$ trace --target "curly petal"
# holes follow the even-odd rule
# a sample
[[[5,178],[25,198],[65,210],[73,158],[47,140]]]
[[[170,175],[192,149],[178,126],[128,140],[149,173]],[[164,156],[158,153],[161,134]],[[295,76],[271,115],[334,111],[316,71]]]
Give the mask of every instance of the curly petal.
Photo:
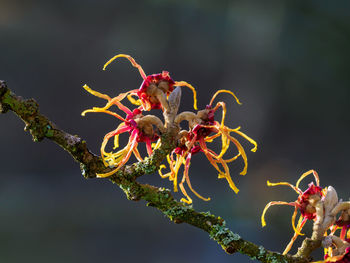
[[[113,116],[124,122],[126,121],[125,119],[118,114],[114,112],[107,110],[103,108],[93,107],[92,109],[88,109],[82,112],[81,115],[84,116],[87,114],[85,113],[96,113],[100,112],[101,113],[105,113]]]
[[[113,149],[115,149],[119,148],[119,136],[120,134],[125,132],[130,131],[130,127],[124,125],[126,124],[122,123],[117,127],[117,131],[120,131],[114,135],[114,145]]]
[[[239,127],[235,129],[229,129],[230,131],[235,133],[239,135],[250,142],[250,143],[254,145],[254,148],[251,149],[252,152],[256,152],[257,148],[257,144],[256,141],[251,138],[242,132],[238,130],[240,130],[240,127]]]
[[[295,221],[298,210],[297,206],[295,206],[294,212],[292,216],[292,225],[294,232],[298,235],[299,235],[303,236],[304,234],[300,232],[299,233],[298,227],[295,226]],[[299,226],[301,219],[302,221],[304,217],[302,216],[300,216],[298,222],[297,226],[298,224]]]
[[[127,114],[131,114],[132,113],[129,108],[123,105],[120,101],[124,99],[127,95],[136,93],[137,91],[138,90],[133,90],[123,93],[121,93],[115,97],[112,98],[109,96],[93,90],[86,85],[86,84],[82,87],[86,90],[91,94],[100,98],[102,98],[108,101],[106,105],[103,107],[94,107],[95,111],[91,111],[91,110],[88,112],[103,112],[104,110],[108,110],[111,106],[116,105],[119,109],[123,111]],[[82,116],[84,116],[87,111],[82,112]]]
[[[158,172],[162,179],[163,177],[163,179],[166,178],[170,177],[171,173],[171,171],[165,174],[162,173],[162,169],[166,169],[166,165],[162,164],[159,166],[159,168]]]
[[[224,123],[226,116],[226,111],[227,113],[226,104],[223,102],[218,102],[216,106],[213,109],[214,112],[216,112],[216,110],[220,107],[222,107],[222,114],[221,127],[225,126],[224,125]]]
[[[131,128],[127,126],[124,126],[123,123],[122,124],[118,126],[116,130],[113,131],[106,134],[104,138],[100,149],[102,158],[105,165],[105,166],[109,166],[108,165],[104,157],[105,156],[109,154],[105,152],[105,148],[110,138],[111,138],[114,136],[116,136],[117,137],[114,142],[115,143],[114,146],[119,146],[119,143],[118,138],[121,133],[123,133],[127,132],[131,130]]]
[[[122,57],[128,59],[132,65],[133,66],[138,69],[140,74],[143,79],[146,79],[146,75],[144,71],[140,65],[136,63],[136,62],[130,55],[124,54],[119,54],[113,57],[104,64],[103,69],[104,70],[106,70],[107,66],[112,63],[112,62],[118,58]]]
[[[272,201],[268,203],[265,207],[262,214],[261,219],[262,227],[265,227],[266,226],[265,215],[267,211],[271,206],[278,205],[285,205],[294,206],[296,205],[295,202],[291,202],[277,201]]]
[[[207,147],[204,140],[202,138],[199,142],[204,154],[205,154],[208,160],[219,173],[218,179],[222,179],[220,178],[225,178],[229,184],[230,188],[237,194],[239,190],[234,183],[230,175],[229,169],[226,162],[221,158],[218,158],[218,155],[213,151],[207,148]],[[223,166],[224,171],[223,171],[219,168],[218,163],[219,163]]]
[[[209,105],[213,105],[212,104],[218,94],[223,93],[228,93],[232,95],[235,99],[238,104],[241,105],[241,103],[238,98],[232,91],[228,90],[218,90],[213,96],[209,104]]]
[[[112,99],[106,94],[105,94],[92,90],[88,85],[84,84],[83,87],[86,91],[93,95],[97,97],[102,98],[109,101],[110,100]]]
[[[127,97],[127,98],[130,102],[131,103],[134,105],[139,106],[141,105],[141,100],[139,99],[135,99],[132,97],[137,95],[135,94],[129,94]]]
[[[247,173],[248,163],[247,157],[244,149],[237,139],[236,139],[233,137],[229,135],[228,134],[228,138],[236,145],[237,149],[241,155],[244,162],[244,167],[241,173],[239,174],[244,175]]]
[[[196,111],[197,109],[197,97],[195,88],[190,84],[184,81],[176,81],[174,85],[177,86],[185,86],[192,90],[193,94],[194,104],[193,106]]]
[[[267,186],[271,186],[284,185],[288,186],[294,190],[297,194],[302,194],[302,191],[300,189],[293,185],[287,182],[284,182],[272,183],[269,181],[267,181]]]
[[[301,175],[296,184],[296,187],[299,187],[300,182],[307,176],[311,174],[314,176],[316,183],[317,186],[319,186],[319,177],[316,171],[314,170],[310,170],[306,172]]]
[[[168,173],[164,174],[162,173],[162,169],[166,168],[166,166],[162,164],[159,169],[158,172],[162,179],[163,178],[169,178],[170,181],[173,181],[174,192],[177,192],[178,190],[177,185],[177,181],[178,173],[180,168],[183,163],[183,157],[178,155],[176,155],[176,162],[173,158],[172,155],[174,153],[167,155],[167,159],[169,166],[170,170]]]
[[[126,147],[118,152],[114,154],[107,154],[108,157],[111,157],[115,159],[113,161],[106,165],[117,165],[117,168],[107,173],[103,174],[96,174],[98,178],[103,178],[108,177],[112,175],[117,172],[120,168],[124,166],[131,156],[131,155],[138,144],[137,141],[138,135],[138,131],[134,130],[131,135],[129,139],[129,141]],[[106,145],[107,141],[106,143],[104,139],[103,147]],[[101,148],[101,153],[102,151],[102,146]],[[104,155],[101,156],[104,158]],[[104,152],[104,148],[103,149]]]
[[[208,142],[213,142],[213,140],[221,136],[221,134],[219,133],[215,134],[214,135],[205,137],[205,141]]]
[[[221,159],[218,159],[218,160],[223,167],[225,172],[223,175],[225,179],[226,179],[229,184],[230,188],[237,194],[239,191],[239,190],[234,183],[230,175],[229,169],[225,161]]]

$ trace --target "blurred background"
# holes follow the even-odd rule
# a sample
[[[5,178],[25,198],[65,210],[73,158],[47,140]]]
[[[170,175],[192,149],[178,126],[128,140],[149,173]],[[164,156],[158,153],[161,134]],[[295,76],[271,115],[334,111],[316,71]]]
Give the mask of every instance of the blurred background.
[[[348,200],[349,154],[350,103],[349,44],[350,36],[349,1],[257,1],[148,0],[144,1],[86,0],[0,0],[0,76],[17,95],[38,100],[43,113],[66,131],[86,139],[91,150],[97,153],[104,135],[116,127],[119,122],[105,114],[90,114],[83,118],[79,113],[90,107],[103,105],[104,101],[85,92],[81,86],[86,83],[93,89],[113,96],[123,91],[138,88],[142,80],[138,72],[127,60],[121,59],[102,72],[102,65],[115,54],[124,53],[132,55],[148,74],[169,71],[174,80],[184,80],[195,86],[198,92],[199,108],[203,108],[217,89],[229,89],[235,92],[243,104],[238,106],[229,95],[219,95],[228,105],[227,125],[233,128],[241,125],[243,131],[258,142],[259,147],[257,153],[250,153],[250,144],[240,139],[247,152],[249,161],[248,174],[243,177],[238,174],[244,166],[240,159],[230,165],[232,177],[240,191],[236,196],[224,180],[217,180],[217,173],[202,154],[194,156],[190,171],[193,186],[202,195],[211,197],[213,201],[205,202],[194,197],[194,207],[201,211],[209,211],[224,218],[230,228],[246,239],[263,245],[270,250],[283,251],[293,234],[290,219],[293,211],[291,207],[272,207],[267,214],[267,227],[261,228],[260,217],[265,204],[273,200],[294,201],[297,195],[286,186],[267,188],[266,181],[288,181],[294,183],[303,172],[314,169],[319,173],[322,186],[333,185],[344,200]],[[145,207],[145,203],[128,201],[122,191],[107,180],[97,179],[86,180],[81,176],[79,167],[67,153],[48,140],[34,144],[29,134],[23,131],[24,124],[11,112],[0,116],[0,262],[7,262],[156,262],[252,262],[248,257],[241,255],[227,255],[206,233],[185,224],[175,225],[153,208]],[[172,189],[171,182],[160,179],[158,173],[141,177],[140,181]],[[181,110],[191,110],[193,101],[191,91],[184,87]],[[313,177],[308,177],[302,186],[304,190]],[[298,241],[291,252],[296,252]],[[310,224],[304,231],[310,233]],[[321,249],[315,258],[321,258]]]

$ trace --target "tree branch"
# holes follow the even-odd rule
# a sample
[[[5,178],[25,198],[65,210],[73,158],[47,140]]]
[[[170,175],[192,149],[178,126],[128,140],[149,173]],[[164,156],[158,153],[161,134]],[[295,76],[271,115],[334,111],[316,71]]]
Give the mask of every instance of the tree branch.
[[[161,163],[166,157],[175,147],[175,143],[178,130],[169,124],[166,131],[161,138],[161,147],[153,152],[149,158],[145,158],[144,161],[125,166],[116,173],[108,178],[111,181],[119,186],[124,192],[129,200],[145,200],[148,206],[152,206],[156,208],[166,215],[169,219],[175,223],[187,223],[205,231],[229,254],[237,252],[247,255],[262,262],[270,263],[275,262],[304,263],[309,262],[309,259],[301,256],[283,255],[279,253],[270,251],[262,247],[245,240],[227,228],[223,219],[207,212],[197,212],[193,208],[175,200],[168,189],[160,188],[145,184],[141,184],[136,181],[137,177],[157,171]],[[26,100],[16,95],[8,89],[4,81],[0,81],[0,112],[5,113],[10,109],[26,123],[25,130],[30,132],[34,141],[40,141],[46,138],[53,141],[69,153],[80,165],[84,178],[92,178],[96,177],[96,173],[105,173],[111,171],[111,168],[104,166],[101,157],[90,152],[85,141],[76,135],[72,135],[57,128],[55,124],[39,112],[39,107],[35,100],[31,99]],[[305,242],[305,249],[314,249]]]

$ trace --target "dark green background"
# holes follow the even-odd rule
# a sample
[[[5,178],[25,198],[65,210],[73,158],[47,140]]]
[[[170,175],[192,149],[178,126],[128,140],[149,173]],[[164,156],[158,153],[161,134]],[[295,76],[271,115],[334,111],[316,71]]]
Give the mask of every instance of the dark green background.
[[[0,79],[6,80],[10,88],[22,97],[33,97],[40,103],[41,111],[63,129],[83,137],[94,152],[98,152],[104,134],[116,127],[116,120],[102,114],[91,114],[83,119],[79,114],[86,108],[103,104],[102,100],[90,95],[80,87],[86,83],[95,89],[113,95],[123,91],[138,88],[142,80],[137,71],[126,61],[115,62],[104,73],[101,69],[106,60],[118,53],[130,54],[141,64],[147,74],[168,70],[174,79],[187,81],[197,88],[200,107],[204,107],[216,89],[229,89],[235,92],[242,102],[242,107],[235,104],[230,96],[220,96],[228,105],[228,125],[232,127],[242,126],[242,130],[258,142],[259,148],[255,154],[248,152],[249,163],[248,174],[244,177],[238,175],[243,166],[241,160],[230,165],[232,176],[240,191],[236,196],[224,180],[216,180],[217,174],[200,153],[193,158],[190,173],[193,185],[198,192],[213,199],[207,203],[194,198],[194,208],[223,216],[230,228],[248,240],[265,245],[268,249],[282,251],[292,235],[290,220],[292,207],[273,207],[267,214],[267,228],[261,229],[260,216],[264,205],[271,200],[293,201],[296,197],[295,193],[286,187],[266,188],[266,180],[295,182],[301,173],[314,168],[319,172],[322,186],[333,185],[343,199],[348,200],[349,156],[348,150],[350,143],[348,138],[350,105],[349,43],[350,37],[350,1],[173,1],[151,0],[147,1],[35,0],[22,1],[0,0]],[[34,144],[29,135],[23,132],[23,123],[11,113],[0,116],[0,262],[107,262],[251,262],[247,257],[239,255],[229,256],[203,232],[187,225],[175,225],[153,208],[147,208],[143,202],[136,203],[127,200],[121,190],[106,180],[85,180],[80,174],[79,167],[68,154],[49,141]],[[155,174],[144,176],[141,181],[171,188],[171,183]],[[192,96],[189,90],[183,89],[182,110],[191,110]]]

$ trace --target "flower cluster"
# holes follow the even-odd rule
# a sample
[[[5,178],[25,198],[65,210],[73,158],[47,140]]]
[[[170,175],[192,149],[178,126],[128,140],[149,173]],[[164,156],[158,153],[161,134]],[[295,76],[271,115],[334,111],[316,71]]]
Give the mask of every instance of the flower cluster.
[[[338,201],[338,196],[335,189],[331,186],[323,188],[319,186],[319,177],[315,170],[311,170],[301,175],[295,186],[287,182],[273,183],[267,182],[267,186],[285,185],[290,187],[298,194],[298,198],[294,202],[274,201],[268,203],[264,209],[261,218],[262,226],[266,226],[265,215],[268,208],[274,205],[288,205],[294,207],[294,212],[292,216],[292,226],[294,230],[294,235],[282,254],[287,254],[290,250],[294,242],[299,235],[305,235],[301,233],[303,227],[308,220],[313,222],[313,227],[312,240],[322,240],[322,244],[325,249],[325,257],[323,262],[337,262],[341,263],[350,262],[350,234],[349,230],[350,226],[350,202],[346,202]],[[316,185],[313,182],[309,183],[308,188],[303,192],[299,187],[300,182],[307,176],[313,174]],[[297,225],[295,226],[296,217],[299,210],[300,216]],[[339,237],[335,235],[337,229],[341,229]],[[340,213],[340,218],[335,217]]]
[[[219,173],[219,178],[225,178],[234,192],[237,193],[238,189],[232,180],[229,169],[227,164],[235,160],[241,155],[245,164],[241,175],[245,175],[248,167],[247,157],[244,149],[240,143],[231,133],[236,133],[254,145],[251,151],[256,152],[257,146],[255,141],[240,131],[240,127],[232,129],[225,125],[226,110],[226,106],[224,102],[218,102],[215,107],[212,106],[213,102],[218,94],[223,93],[228,93],[232,95],[240,105],[238,98],[230,90],[220,90],[215,93],[210,102],[203,111],[201,110],[196,113],[190,112],[183,112],[176,116],[175,123],[179,124],[183,121],[187,121],[189,129],[180,131],[178,147],[174,149],[167,159],[169,164],[170,171],[164,175],[161,170],[166,167],[163,164],[159,172],[162,178],[168,178],[174,183],[174,192],[178,191],[178,175],[180,167],[184,164],[184,170],[182,178],[179,184],[181,191],[186,198],[180,199],[188,204],[192,203],[192,200],[186,191],[183,184],[186,182],[190,190],[199,198],[206,201],[210,200],[210,198],[204,198],[192,188],[188,173],[192,156],[199,152],[203,152],[207,159]],[[221,153],[216,153],[212,150],[208,148],[207,143],[213,142],[214,138],[221,137],[222,145]],[[234,143],[238,151],[236,155],[228,159],[223,158],[229,147],[230,143]],[[215,112],[221,107],[222,109],[222,117],[221,122],[215,121]]]
[[[94,107],[83,112],[83,116],[89,112],[103,112],[118,118],[121,122],[116,129],[106,134],[101,145],[101,155],[105,166],[113,168],[110,172],[96,175],[100,177],[108,177],[115,173],[127,163],[132,154],[140,161],[144,160],[137,149],[138,143],[145,143],[148,156],[161,145],[160,136],[166,131],[165,124],[157,117],[153,115],[145,115],[145,112],[155,109],[159,109],[168,114],[173,110],[168,101],[170,95],[176,87],[186,86],[192,90],[194,99],[194,109],[197,110],[196,92],[192,85],[184,81],[174,81],[166,70],[159,74],[146,75],[140,65],[129,55],[121,54],[115,56],[106,63],[103,68],[105,70],[107,66],[117,58],[127,58],[132,65],[138,69],[143,81],[139,89],[131,90],[113,97],[94,91],[86,85],[83,86],[87,92],[108,101],[104,107]],[[251,151],[255,152],[257,148],[256,142],[240,131],[240,127],[232,129],[225,125],[226,111],[226,106],[224,102],[219,102],[213,107],[213,102],[219,93],[230,93],[240,105],[240,102],[234,93],[228,90],[220,90],[215,93],[210,102],[204,109],[196,112],[182,112],[174,117],[174,125],[179,128],[182,121],[188,121],[188,130],[181,130],[178,135],[176,148],[167,157],[170,171],[165,174],[161,173],[165,165],[160,166],[159,172],[162,178],[168,178],[173,181],[174,191],[178,191],[178,185],[186,198],[182,198],[182,202],[192,203],[192,200],[185,190],[184,182],[195,195],[204,200],[208,200],[211,198],[204,198],[193,189],[188,174],[192,155],[202,151],[209,161],[219,173],[219,178],[225,178],[236,194],[238,189],[233,182],[227,164],[242,156],[244,163],[244,168],[241,174],[246,175],[248,163],[244,148],[232,133],[240,136],[254,145]],[[110,139],[114,137],[114,149],[119,148],[119,135],[123,133],[129,133],[129,141],[124,148],[116,152],[106,152],[105,148]],[[221,153],[217,153],[208,148],[207,144],[212,142],[220,136],[222,143]],[[223,158],[231,143],[235,145],[238,151],[236,155],[230,158]],[[131,110],[121,102],[126,98],[138,108]],[[177,177],[182,164],[184,167],[183,177],[179,185]],[[215,121],[216,113],[219,108],[222,108],[221,122]],[[116,106],[120,111],[124,112],[125,118],[110,109],[112,106]]]
[[[143,160],[137,148],[139,142],[145,142],[148,155],[151,155],[153,150],[151,143],[156,141],[160,138],[160,133],[164,131],[164,126],[162,122],[158,117],[151,115],[144,116],[142,113],[142,109],[137,108],[132,111],[127,107],[121,104],[120,100],[124,98],[128,93],[124,93],[112,98],[105,94],[102,94],[91,89],[86,85],[84,85],[85,90],[98,97],[106,99],[109,102],[103,107],[96,107],[86,110],[82,114],[84,117],[87,112],[101,112],[109,114],[117,118],[122,121],[116,129],[106,134],[101,145],[101,155],[105,166],[116,167],[111,171],[104,174],[97,174],[97,177],[107,177],[117,172],[129,159],[133,153],[139,162]],[[130,134],[128,143],[123,149],[116,152],[106,152],[105,148],[110,138],[114,137],[114,149],[119,148],[119,135],[127,132]],[[126,114],[125,118],[114,112],[108,109],[114,105],[115,105]]]

